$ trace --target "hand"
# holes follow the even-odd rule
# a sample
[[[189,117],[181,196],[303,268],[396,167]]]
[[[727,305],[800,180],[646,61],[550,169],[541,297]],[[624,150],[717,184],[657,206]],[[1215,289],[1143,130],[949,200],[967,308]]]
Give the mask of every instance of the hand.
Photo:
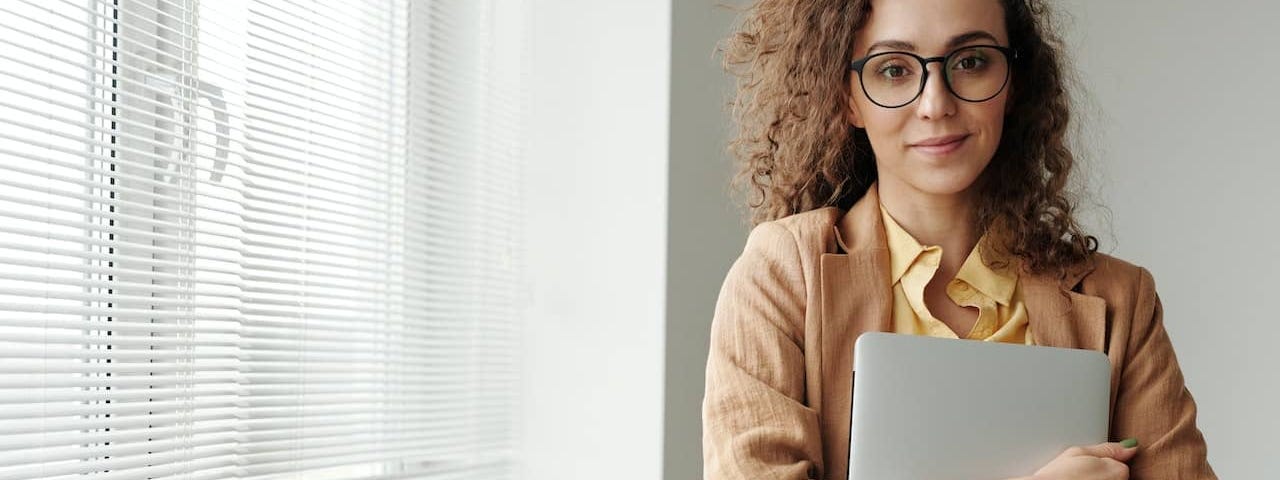
[[[1035,480],[1128,480],[1129,476],[1128,461],[1137,453],[1137,442],[1133,438],[1122,442],[1113,442],[1081,447],[1073,447],[1068,449],[1038,471],[1031,478]]]

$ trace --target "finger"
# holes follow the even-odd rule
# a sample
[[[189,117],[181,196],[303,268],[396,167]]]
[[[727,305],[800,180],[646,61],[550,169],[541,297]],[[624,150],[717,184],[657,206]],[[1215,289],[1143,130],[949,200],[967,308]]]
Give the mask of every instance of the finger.
[[[1138,449],[1136,440],[1129,443],[1119,442],[1120,450],[1117,455],[1110,457],[1120,462],[1128,462],[1137,454]]]
[[[1125,442],[1111,442],[1094,445],[1078,447],[1078,449],[1071,450],[1080,455],[1087,455],[1114,459],[1122,462],[1126,462],[1133,457],[1136,452],[1136,443],[1130,439]],[[1126,446],[1126,442],[1130,442],[1134,446],[1130,447]]]

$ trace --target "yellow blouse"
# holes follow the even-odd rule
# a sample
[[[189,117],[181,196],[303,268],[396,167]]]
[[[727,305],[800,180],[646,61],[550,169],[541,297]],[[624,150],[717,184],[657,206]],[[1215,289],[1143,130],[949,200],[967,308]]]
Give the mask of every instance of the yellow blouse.
[[[1033,345],[1034,341],[1028,329],[1027,312],[1018,284],[1016,272],[1008,269],[995,270],[983,261],[979,248],[975,246],[961,266],[955,277],[946,287],[947,296],[958,305],[966,307],[978,307],[978,320],[964,338],[979,340]],[[885,227],[891,264],[891,279],[894,291],[892,314],[894,332],[948,338],[960,338],[953,330],[929,312],[924,301],[924,290],[937,271],[943,253],[940,246],[923,246],[897,223],[881,205],[880,209]],[[985,240],[985,236],[978,242],[978,246]]]

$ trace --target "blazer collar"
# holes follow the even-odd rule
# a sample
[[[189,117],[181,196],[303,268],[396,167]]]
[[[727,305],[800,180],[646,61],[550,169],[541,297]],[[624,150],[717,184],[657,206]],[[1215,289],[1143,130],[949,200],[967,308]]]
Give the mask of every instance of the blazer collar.
[[[891,331],[892,292],[889,286],[890,268],[885,229],[880,213],[877,185],[873,184],[851,209],[839,218],[833,228],[838,252],[825,254],[821,260],[822,276],[822,301],[824,309],[824,349],[846,349],[857,335],[870,331]],[[1018,279],[1028,311],[1029,326],[1038,345],[1103,351],[1105,339],[1106,305],[1102,298],[1076,292],[1077,287],[1095,267],[1091,261],[1071,268],[1062,279],[1049,275],[1020,274]],[[837,333],[834,338],[827,333]]]

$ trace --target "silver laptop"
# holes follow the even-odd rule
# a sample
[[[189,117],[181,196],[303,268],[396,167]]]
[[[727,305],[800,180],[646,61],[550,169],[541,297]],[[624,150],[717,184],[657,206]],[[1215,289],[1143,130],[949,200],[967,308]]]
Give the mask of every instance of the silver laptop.
[[[869,332],[856,340],[850,437],[849,480],[948,480],[999,479],[1030,475],[1070,446],[1103,443],[1107,438],[1110,363],[1101,352]]]

